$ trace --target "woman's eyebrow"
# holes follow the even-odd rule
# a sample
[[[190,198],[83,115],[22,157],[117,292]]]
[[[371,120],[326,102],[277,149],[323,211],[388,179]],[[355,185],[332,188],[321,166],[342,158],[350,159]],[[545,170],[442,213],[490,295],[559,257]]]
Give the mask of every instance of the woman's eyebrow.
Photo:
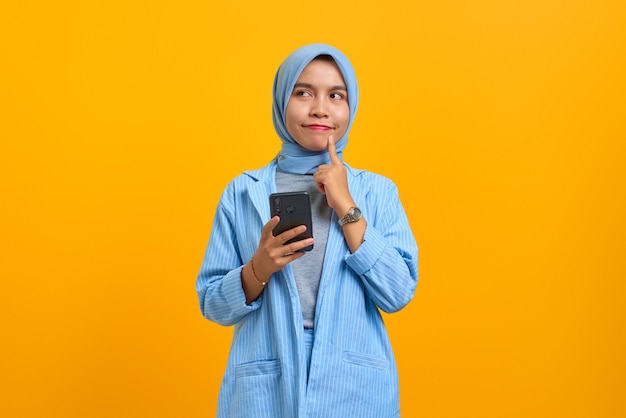
[[[294,85],[294,88],[304,88],[313,89],[315,88],[312,84],[300,82]],[[346,86],[342,85],[336,85],[338,86],[333,86],[329,89],[332,90],[340,90],[348,92]]]

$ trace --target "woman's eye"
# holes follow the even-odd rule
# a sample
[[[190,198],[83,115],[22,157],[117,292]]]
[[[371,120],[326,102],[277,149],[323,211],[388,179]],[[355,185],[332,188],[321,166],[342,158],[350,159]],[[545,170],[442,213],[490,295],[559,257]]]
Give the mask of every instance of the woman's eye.
[[[343,99],[344,96],[341,94],[337,93],[333,93],[329,96],[333,99],[334,99],[338,100]]]
[[[312,95],[307,91],[297,91],[296,94],[298,96],[304,97],[308,97]]]

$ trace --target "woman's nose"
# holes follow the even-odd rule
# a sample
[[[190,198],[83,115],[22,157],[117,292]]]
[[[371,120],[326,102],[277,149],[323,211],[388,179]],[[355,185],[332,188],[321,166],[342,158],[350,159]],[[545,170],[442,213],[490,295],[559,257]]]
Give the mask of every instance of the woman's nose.
[[[328,115],[328,107],[326,101],[322,98],[317,98],[312,104],[311,111],[311,115],[315,116],[316,117],[327,117]]]

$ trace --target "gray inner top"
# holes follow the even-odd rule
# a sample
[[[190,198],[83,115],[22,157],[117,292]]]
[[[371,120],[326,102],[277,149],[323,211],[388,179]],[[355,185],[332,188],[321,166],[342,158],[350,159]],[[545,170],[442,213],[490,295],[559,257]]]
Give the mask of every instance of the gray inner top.
[[[305,191],[309,193],[311,201],[314,245],[313,250],[291,263],[302,309],[304,328],[314,328],[315,308],[317,296],[322,270],[332,211],[327,203],[326,196],[316,188],[316,184],[312,175],[305,175],[285,173],[276,171],[276,184],[277,192],[286,192]]]

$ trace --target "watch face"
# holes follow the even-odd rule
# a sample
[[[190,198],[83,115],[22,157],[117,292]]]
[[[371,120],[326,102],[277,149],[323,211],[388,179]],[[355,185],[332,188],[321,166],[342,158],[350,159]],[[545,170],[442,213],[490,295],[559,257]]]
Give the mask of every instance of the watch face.
[[[354,222],[359,220],[362,216],[360,209],[356,207],[352,207],[344,217],[338,220],[340,226],[343,226],[344,224]]]
[[[347,218],[348,217],[349,218],[348,222],[352,222],[356,221],[360,219],[362,215],[360,209],[356,207],[354,207],[349,210]]]

